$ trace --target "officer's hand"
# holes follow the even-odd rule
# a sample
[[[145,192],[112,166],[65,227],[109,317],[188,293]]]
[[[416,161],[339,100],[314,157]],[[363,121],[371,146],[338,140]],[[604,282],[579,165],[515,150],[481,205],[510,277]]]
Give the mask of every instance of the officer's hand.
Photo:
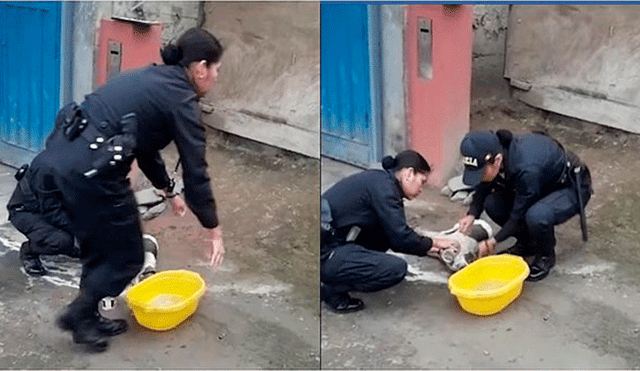
[[[437,250],[448,249],[453,249],[456,253],[460,250],[460,246],[459,242],[453,240],[447,239],[437,238],[433,238],[433,245],[432,250],[434,246]]]
[[[465,215],[465,216],[458,220],[459,227],[459,231],[464,234],[468,234],[472,225],[476,218],[472,215]]]
[[[222,234],[222,230],[220,226],[219,226],[212,229],[212,246],[210,254],[210,265],[216,270],[220,265],[222,263],[225,251],[223,244]]]
[[[169,199],[170,201],[173,213],[177,216],[182,217],[186,214],[187,208],[186,204],[182,198],[178,195],[173,196],[175,197]]]
[[[482,257],[490,255],[494,250],[496,246],[497,242],[494,238],[490,238],[479,243],[479,256]]]

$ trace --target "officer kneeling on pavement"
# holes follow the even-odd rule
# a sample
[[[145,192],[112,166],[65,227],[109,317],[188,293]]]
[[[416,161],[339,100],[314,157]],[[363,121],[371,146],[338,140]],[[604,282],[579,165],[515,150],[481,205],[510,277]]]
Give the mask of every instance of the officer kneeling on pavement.
[[[555,263],[555,247],[556,243],[554,227],[580,213],[584,240],[586,240],[586,230],[584,208],[593,193],[589,169],[576,155],[566,149],[557,141],[543,133],[515,135],[506,130],[488,131],[469,132],[460,144],[464,167],[463,183],[476,188],[468,214],[460,219],[461,231],[465,232],[484,210],[492,220],[502,227],[494,237],[480,242],[480,256],[491,254],[498,243],[512,236],[518,241],[504,252],[524,257],[531,257],[529,281],[537,281],[546,277]]]
[[[66,255],[73,258],[80,258],[80,251],[70,230],[70,222],[69,215],[62,205],[60,193],[55,184],[51,167],[47,164],[46,157],[38,154],[33,160],[30,168],[26,165],[20,168],[16,175],[18,183],[7,205],[10,221],[15,228],[26,236],[28,240],[21,245],[19,257],[26,273],[32,276],[40,276],[47,273],[40,259],[40,255]]]
[[[321,299],[336,313],[354,312],[365,308],[362,300],[350,297],[349,291],[372,292],[388,288],[402,281],[407,272],[407,263],[403,259],[384,252],[390,249],[397,252],[425,257],[429,251],[459,247],[455,242],[420,236],[407,225],[402,198],[413,199],[420,194],[427,181],[431,169],[425,159],[415,151],[408,150],[400,153],[395,157],[387,156],[382,161],[383,170],[367,170],[340,180],[322,195],[321,204]]]

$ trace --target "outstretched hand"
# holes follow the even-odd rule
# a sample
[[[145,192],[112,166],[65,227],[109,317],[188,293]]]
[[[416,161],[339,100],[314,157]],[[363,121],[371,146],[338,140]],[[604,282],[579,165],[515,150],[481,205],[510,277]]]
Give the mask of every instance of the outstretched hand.
[[[181,217],[182,217],[186,214],[187,208],[186,204],[182,198],[178,195],[173,196],[175,197],[169,199],[171,204],[172,210],[174,215]]]
[[[222,230],[220,226],[211,229],[212,237],[211,241],[212,243],[211,249],[209,255],[210,262],[209,264],[215,269],[219,268],[223,260],[225,251],[223,243]]]

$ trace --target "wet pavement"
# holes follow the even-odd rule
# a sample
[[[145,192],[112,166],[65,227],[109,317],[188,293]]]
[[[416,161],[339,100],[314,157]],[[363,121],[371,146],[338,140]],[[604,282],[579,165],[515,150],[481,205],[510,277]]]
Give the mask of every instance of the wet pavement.
[[[409,273],[403,282],[393,288],[375,293],[353,293],[364,300],[367,309],[354,314],[338,315],[322,306],[321,344],[322,350],[322,368],[411,369],[640,369],[640,286],[638,282],[640,259],[637,218],[640,200],[640,163],[637,156],[640,145],[639,136],[536,110],[515,102],[504,102],[472,110],[472,127],[477,130],[506,128],[518,133],[545,129],[584,159],[591,171],[595,192],[587,208],[590,241],[582,243],[578,217],[574,217],[556,229],[557,242],[557,262],[549,277],[539,282],[525,282],[521,295],[501,312],[485,317],[469,314],[462,309],[448,290],[447,281],[450,274],[439,260],[402,255],[409,264]],[[427,188],[418,199],[405,203],[409,225],[432,231],[449,230],[468,208],[451,201],[434,188]],[[513,243],[511,238],[498,247],[502,249]]]
[[[194,215],[189,212],[182,218],[173,216],[169,208],[159,216],[143,224],[146,232],[156,236],[159,242],[158,270],[187,269],[200,273],[207,284],[207,290],[195,314],[173,330],[159,332],[143,328],[124,310],[130,326],[129,331],[112,339],[109,350],[98,354],[86,353],[84,348],[73,343],[70,334],[59,331],[53,324],[55,317],[76,295],[80,267],[79,262],[60,256],[43,259],[50,274],[40,278],[28,277],[19,265],[18,248],[25,238],[7,222],[0,226],[0,369],[162,369],[238,369],[315,369],[320,365],[319,338],[318,265],[319,161],[234,139],[210,130],[207,159],[227,251],[222,267],[214,272],[206,263],[207,240]],[[163,154],[168,168],[172,170],[177,160],[176,148],[168,148]],[[143,176],[133,180],[134,189],[144,188],[149,183]],[[0,186],[3,207],[7,203],[5,189]],[[9,181],[6,188],[10,194],[14,186]]]

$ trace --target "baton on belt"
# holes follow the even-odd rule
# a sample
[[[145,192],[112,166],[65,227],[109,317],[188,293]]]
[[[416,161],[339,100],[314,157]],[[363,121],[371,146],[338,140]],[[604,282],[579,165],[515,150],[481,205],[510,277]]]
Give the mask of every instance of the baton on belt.
[[[582,167],[578,166],[574,168],[574,172],[576,180],[576,187],[577,195],[579,206],[580,218],[580,222],[582,234],[582,238],[585,243],[588,239],[587,231],[586,218],[584,206],[582,201],[581,186],[581,180],[580,173]]]

